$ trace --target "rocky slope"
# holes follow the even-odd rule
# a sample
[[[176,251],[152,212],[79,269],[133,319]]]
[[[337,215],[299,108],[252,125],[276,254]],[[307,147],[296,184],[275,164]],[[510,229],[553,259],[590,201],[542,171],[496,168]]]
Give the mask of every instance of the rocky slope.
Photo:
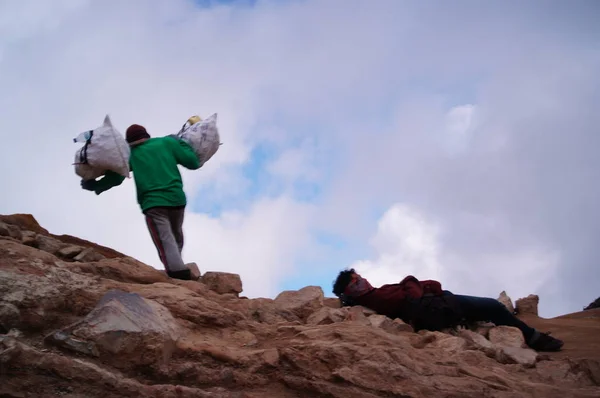
[[[522,336],[516,329],[486,325],[447,333],[433,332],[413,333],[409,325],[374,314],[362,307],[338,308],[338,301],[325,297],[319,287],[283,292],[275,300],[238,297],[243,285],[236,274],[206,273],[200,282],[171,280],[159,271],[111,249],[69,236],[56,236],[41,228],[31,215],[0,216],[0,397],[361,397],[600,397],[600,310],[596,309],[552,319],[537,318],[537,295],[516,302],[516,312],[533,325],[566,340],[563,352],[542,355],[524,348]]]
[[[597,308],[600,308],[600,297],[599,297],[591,303],[586,307],[585,306],[584,310],[589,310]]]

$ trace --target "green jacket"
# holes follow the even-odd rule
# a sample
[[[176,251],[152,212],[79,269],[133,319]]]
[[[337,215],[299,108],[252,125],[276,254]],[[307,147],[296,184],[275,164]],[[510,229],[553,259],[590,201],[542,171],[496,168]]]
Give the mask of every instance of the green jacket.
[[[137,193],[137,200],[143,212],[153,207],[164,206],[174,207],[186,205],[186,196],[183,190],[183,185],[178,165],[194,170],[199,168],[200,164],[194,151],[187,143],[170,136],[151,138],[131,148],[131,153],[129,163],[135,181]],[[96,182],[94,191],[98,195],[105,191],[121,184],[126,178],[109,170],[103,178]]]

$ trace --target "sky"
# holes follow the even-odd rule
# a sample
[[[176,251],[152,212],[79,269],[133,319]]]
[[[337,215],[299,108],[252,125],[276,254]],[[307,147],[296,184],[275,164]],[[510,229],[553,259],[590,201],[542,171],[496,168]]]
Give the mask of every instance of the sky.
[[[331,297],[332,283],[340,270],[353,267],[376,286],[397,282],[410,273],[420,279],[437,279],[453,293],[497,298],[504,289],[514,300],[532,293],[540,295],[540,314],[546,318],[580,310],[599,296],[600,269],[596,253],[600,227],[598,171],[600,167],[600,76],[600,28],[596,22],[600,7],[597,1],[501,1],[280,0],[230,1],[149,0],[0,0],[0,137],[2,141],[0,214],[29,213],[53,233],[75,235],[114,248],[162,270],[139,208],[132,179],[99,196],[81,189],[72,162],[79,145],[71,140],[80,132],[100,126],[108,113],[122,135],[131,123],[143,124],[153,137],[175,133],[190,115],[217,113],[222,147],[199,171],[182,170],[188,204],[185,222],[184,261],[195,261],[201,270],[240,273],[247,297],[274,297],[283,290],[317,284]]]

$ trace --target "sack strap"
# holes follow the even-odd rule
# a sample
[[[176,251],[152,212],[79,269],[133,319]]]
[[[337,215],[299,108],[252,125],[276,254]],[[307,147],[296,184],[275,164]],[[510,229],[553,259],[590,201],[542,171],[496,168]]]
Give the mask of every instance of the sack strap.
[[[89,138],[86,141],[81,151],[79,156],[80,164],[87,164],[88,162],[87,155],[87,151],[88,147],[91,142],[94,133],[91,129]]]
[[[186,121],[182,126],[178,133],[175,135],[179,138],[181,138],[182,135],[186,128],[186,126],[188,122]],[[189,126],[187,127],[192,127],[190,126]]]

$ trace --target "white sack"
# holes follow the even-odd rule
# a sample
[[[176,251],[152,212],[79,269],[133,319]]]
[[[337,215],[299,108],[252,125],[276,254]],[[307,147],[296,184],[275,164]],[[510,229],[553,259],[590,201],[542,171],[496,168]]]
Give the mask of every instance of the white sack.
[[[79,137],[74,139],[75,142],[86,141],[85,145],[76,151],[75,156],[75,173],[85,180],[98,178],[103,175],[109,170],[117,173],[125,177],[129,177],[129,166],[130,148],[125,139],[112,124],[109,116],[107,115],[102,126],[88,132],[82,133]],[[81,139],[85,135],[90,138]]]
[[[215,113],[206,119],[192,125],[178,134],[179,137],[190,145],[194,150],[200,162],[201,166],[209,160],[218,150],[220,145],[220,137],[217,125],[217,114]]]

